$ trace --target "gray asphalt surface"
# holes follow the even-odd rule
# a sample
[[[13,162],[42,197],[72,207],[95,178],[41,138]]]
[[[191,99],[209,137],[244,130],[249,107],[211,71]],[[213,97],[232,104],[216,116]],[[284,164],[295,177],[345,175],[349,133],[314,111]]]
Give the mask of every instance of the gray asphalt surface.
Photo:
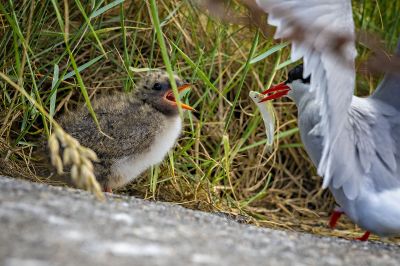
[[[351,241],[341,239],[321,237],[305,234],[267,229],[243,224],[212,214],[189,210],[172,204],[154,202],[128,197],[108,196],[107,201],[103,204],[84,191],[55,187],[0,177],[0,265],[10,266],[65,265],[244,265],[400,265],[400,252],[396,245]]]

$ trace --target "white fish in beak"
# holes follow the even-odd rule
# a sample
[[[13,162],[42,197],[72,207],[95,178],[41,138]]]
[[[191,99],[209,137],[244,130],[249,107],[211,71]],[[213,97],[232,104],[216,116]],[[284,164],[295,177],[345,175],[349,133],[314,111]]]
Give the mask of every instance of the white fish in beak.
[[[267,139],[267,147],[269,151],[272,147],[274,141],[275,123],[275,114],[273,106],[271,102],[272,101],[259,102],[266,96],[261,93],[254,91],[250,91],[249,95],[250,97],[254,102],[257,106],[261,114],[265,127]]]

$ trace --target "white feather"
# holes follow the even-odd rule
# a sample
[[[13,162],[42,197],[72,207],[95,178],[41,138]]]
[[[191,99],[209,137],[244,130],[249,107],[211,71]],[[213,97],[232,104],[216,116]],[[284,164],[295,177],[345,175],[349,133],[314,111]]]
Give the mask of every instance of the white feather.
[[[167,153],[174,145],[176,141],[180,134],[182,126],[181,118],[178,115],[177,117],[171,118],[165,120],[165,125],[162,132],[158,136],[155,140],[148,151],[135,157],[128,156],[120,159],[115,162],[112,167],[112,171],[113,175],[121,176],[120,184],[114,184],[113,187],[118,187],[126,184],[131,181],[137,177],[144,171],[149,167],[156,164],[161,162]]]

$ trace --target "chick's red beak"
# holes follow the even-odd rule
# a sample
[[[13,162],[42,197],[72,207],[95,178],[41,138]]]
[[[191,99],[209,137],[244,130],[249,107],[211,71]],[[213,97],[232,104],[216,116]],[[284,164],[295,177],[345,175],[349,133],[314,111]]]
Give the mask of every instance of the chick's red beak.
[[[174,95],[172,89],[169,89],[164,96],[164,98],[172,104],[176,105],[177,103]],[[181,92],[186,90],[190,88],[191,84],[185,84],[179,87],[178,88],[178,92]],[[190,106],[185,104],[181,102],[180,103],[181,108],[192,111],[195,110],[195,109]]]
[[[262,92],[262,94],[267,95],[261,101],[260,99],[260,103],[263,102],[270,100],[276,99],[284,96],[287,95],[290,90],[290,87],[288,86],[283,82],[279,84],[274,86]]]

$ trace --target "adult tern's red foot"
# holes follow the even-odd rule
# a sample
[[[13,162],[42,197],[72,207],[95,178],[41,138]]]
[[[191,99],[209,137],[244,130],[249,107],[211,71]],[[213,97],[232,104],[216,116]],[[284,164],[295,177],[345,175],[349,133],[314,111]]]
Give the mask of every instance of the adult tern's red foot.
[[[329,223],[329,227],[333,229],[336,227],[337,222],[344,213],[340,208],[335,208],[332,214],[331,215]],[[368,240],[369,236],[370,236],[370,232],[368,231],[366,231],[363,236],[356,238],[355,239],[355,240],[364,241]]]
[[[367,241],[370,235],[370,232],[368,231],[366,231],[363,236],[356,238],[356,240],[363,241]]]
[[[287,38],[292,40],[292,62],[302,58],[305,66],[299,66],[289,72],[289,77],[278,90],[282,92],[287,86],[287,95],[294,100],[298,108],[298,124],[304,145],[313,162],[318,168],[318,172],[323,178],[323,188],[329,187],[341,209],[350,219],[364,229],[380,236],[389,236],[400,235],[400,75],[387,74],[374,93],[365,99],[353,96],[355,84],[355,71],[354,60],[356,56],[354,26],[350,0],[321,0],[317,1],[295,0],[257,0],[258,5],[269,13],[269,23],[277,27],[276,38]],[[332,36],[344,36],[342,44],[332,43]],[[366,240],[370,233],[366,233],[360,240]],[[306,29],[306,31],[299,33],[299,29]],[[400,53],[400,43],[397,51]]]

